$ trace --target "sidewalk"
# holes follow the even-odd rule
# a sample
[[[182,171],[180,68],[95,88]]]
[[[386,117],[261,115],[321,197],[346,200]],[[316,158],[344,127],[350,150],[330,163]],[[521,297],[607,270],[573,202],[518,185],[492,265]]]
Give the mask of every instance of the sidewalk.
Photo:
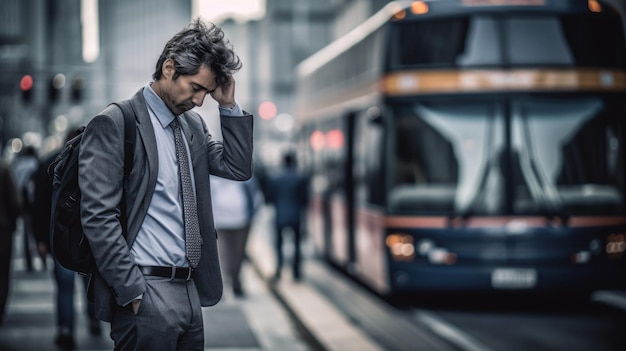
[[[203,309],[205,332],[205,351],[311,351],[316,350],[309,345],[298,327],[251,265],[246,263],[242,269],[242,280],[245,284],[245,298],[235,298],[229,286],[225,286],[223,299],[215,306]],[[21,245],[16,245],[14,252],[13,272],[10,292],[4,324],[0,326],[0,351],[37,351],[58,350],[54,344],[56,332],[55,324],[54,291],[55,287],[51,271],[42,271],[40,261],[36,261],[37,272],[26,272]],[[82,282],[76,278],[76,328],[75,332],[76,350],[113,350],[113,344],[109,336],[109,324],[102,322],[102,336],[89,335],[87,319],[84,311]],[[18,234],[15,241],[22,242]]]
[[[225,286],[223,298],[217,305],[203,310],[205,330],[205,350],[210,351],[377,351],[384,349],[350,321],[320,292],[306,278],[328,279],[318,266],[322,264],[313,258],[312,249],[306,242],[303,248],[303,281],[297,282],[292,281],[289,267],[285,267],[280,282],[271,282],[275,267],[275,257],[271,243],[274,231],[270,223],[274,211],[269,207],[264,207],[254,223],[247,247],[249,261],[242,267],[242,279],[246,293],[245,298],[235,298],[229,286]],[[21,246],[22,239],[18,235],[15,240],[12,286],[4,324],[0,328],[0,351],[37,351],[58,350],[53,343],[55,334],[54,284],[51,271],[41,271],[41,262],[37,262],[38,272],[26,273]],[[75,337],[78,350],[113,350],[113,344],[109,336],[109,325],[102,322],[102,336],[89,335],[87,320],[84,311],[82,282],[77,279],[77,304]],[[288,266],[292,249],[287,237],[285,243],[285,259]]]
[[[273,229],[271,222],[274,210],[270,207],[264,207],[256,217],[248,243],[247,250],[249,259],[259,274],[270,286],[274,294],[283,304],[319,349],[326,351],[378,351],[384,349],[350,321],[317,289],[306,281],[314,274],[324,274],[323,270],[317,269],[319,262],[313,258],[312,248],[309,243],[305,241],[302,248],[303,264],[303,280],[296,283],[291,277],[290,262],[290,256],[293,250],[293,246],[288,235],[284,242],[285,266],[278,282],[270,283],[275,272],[276,262],[272,245]],[[322,275],[321,279],[328,278]]]
[[[281,276],[281,280],[273,284],[268,283],[272,291],[320,349],[326,351],[399,350],[451,350],[459,348],[458,333],[445,324],[441,320],[430,318],[414,323],[401,318],[381,306],[386,305],[375,300],[365,301],[362,295],[350,287],[354,285],[347,279],[339,275],[314,256],[310,242],[303,242],[303,280],[295,283],[291,277],[290,262],[293,246],[288,235],[285,241],[285,264]],[[249,258],[255,268],[266,282],[270,282],[275,270],[276,263],[272,245],[273,231],[271,224],[273,209],[265,207],[257,217],[247,246]],[[594,294],[593,299],[616,309],[626,310],[626,291],[599,291]],[[466,349],[477,349],[464,343]]]

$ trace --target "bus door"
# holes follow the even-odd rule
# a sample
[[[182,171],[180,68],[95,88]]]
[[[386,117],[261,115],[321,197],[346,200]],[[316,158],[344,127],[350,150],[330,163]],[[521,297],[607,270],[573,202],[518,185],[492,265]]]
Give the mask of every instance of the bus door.
[[[348,247],[350,226],[350,197],[352,187],[350,180],[350,145],[348,141],[350,133],[350,114],[345,114],[327,120],[320,124],[320,129],[324,135],[323,158],[323,179],[324,186],[320,193],[322,205],[324,236],[324,253],[331,262],[343,268],[347,266],[350,260]]]
[[[383,116],[379,107],[371,107],[353,115],[352,158],[351,177],[353,204],[353,230],[350,244],[353,262],[353,273],[378,289],[385,290],[387,285],[387,265],[385,259],[384,236],[384,209],[383,205],[386,183],[384,175],[387,167],[385,161],[386,139],[385,116]]]

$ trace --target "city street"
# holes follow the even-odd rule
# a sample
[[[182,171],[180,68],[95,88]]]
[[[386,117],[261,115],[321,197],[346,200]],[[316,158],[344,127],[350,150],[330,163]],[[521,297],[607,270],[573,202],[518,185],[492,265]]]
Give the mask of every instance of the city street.
[[[81,217],[98,253],[98,263],[114,295],[125,303],[142,292],[111,267],[181,265],[195,267],[203,301],[218,295],[214,228],[221,262],[232,247],[244,259],[241,275],[243,296],[225,280],[223,296],[215,306],[203,308],[204,351],[512,351],[541,350],[626,351],[626,47],[626,0],[461,0],[403,1],[381,0],[218,0],[42,1],[0,0],[0,159],[9,165],[18,190],[15,197],[3,171],[0,206],[2,228],[13,228],[17,209],[31,209],[35,223],[19,220],[12,245],[4,244],[4,277],[12,249],[8,300],[0,320],[0,351],[60,351],[53,257],[42,259],[24,229],[31,223],[41,240],[47,237],[50,222],[42,185],[47,184],[46,167],[35,167],[64,146],[71,132],[86,125],[80,160]],[[74,351],[114,350],[109,323],[89,320],[83,278],[75,275]],[[261,191],[256,193],[205,183],[213,176],[237,179],[254,176]],[[123,129],[108,106],[131,98],[137,126],[134,140],[130,118]],[[134,261],[110,221],[112,214],[124,219]],[[172,267],[143,267],[146,274],[170,277]],[[184,135],[168,133],[169,119],[182,120]],[[175,305],[165,297],[182,295],[170,292],[152,306]],[[148,324],[169,336],[162,323],[150,318]],[[189,224],[199,224],[199,239]],[[239,228],[250,225],[248,237]]]
[[[288,265],[293,248],[289,239],[285,244],[286,264],[280,281],[272,281],[275,265],[271,244],[271,230],[272,208],[266,207],[257,215],[248,244],[248,260],[243,268],[243,281],[246,292],[245,298],[235,298],[227,285],[223,298],[216,306],[204,309],[205,337],[205,351],[333,351],[356,350],[360,351],[405,350],[445,351],[458,350],[526,350],[532,343],[548,350],[559,349],[559,345],[569,345],[567,349],[587,350],[591,346],[597,350],[622,350],[626,342],[621,332],[626,296],[623,292],[603,292],[595,294],[594,302],[588,305],[576,305],[565,303],[549,305],[518,300],[457,296],[456,301],[444,300],[435,303],[424,300],[409,301],[404,307],[394,307],[315,258],[310,242],[304,241],[304,281],[293,281]],[[21,238],[18,233],[15,243],[12,287],[5,322],[0,328],[0,351],[58,350],[53,343],[55,335],[54,286],[51,271],[42,271],[40,262],[36,261],[37,272],[28,273],[25,268]],[[111,350],[113,345],[108,335],[108,324],[103,323],[101,336],[90,336],[84,309],[83,289],[77,279],[76,350]]]
[[[205,341],[205,350],[214,351],[222,350],[237,351],[305,351],[314,350],[307,343],[289,315],[251,265],[244,264],[242,275],[246,290],[245,298],[236,298],[226,285],[222,300],[214,307],[204,309]],[[54,290],[55,288],[50,265],[48,271],[43,271],[40,260],[35,261],[36,272],[27,272],[25,268],[21,236],[16,233],[12,283],[4,324],[0,328],[0,351],[36,351],[57,350],[54,341],[56,332],[55,323]],[[102,323],[102,334],[98,336],[90,336],[85,310],[82,282],[76,278],[76,318],[75,339],[78,350],[113,350],[113,344],[108,334],[110,326],[106,323]]]

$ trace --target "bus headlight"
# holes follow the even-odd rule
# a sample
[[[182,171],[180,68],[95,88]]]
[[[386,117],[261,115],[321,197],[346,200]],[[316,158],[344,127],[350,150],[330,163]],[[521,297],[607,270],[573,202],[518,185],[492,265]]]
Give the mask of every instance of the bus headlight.
[[[457,254],[450,252],[446,249],[441,247],[437,247],[433,241],[429,239],[421,239],[417,244],[417,253],[421,256],[425,256],[431,264],[435,264],[452,265],[456,263],[457,259]]]
[[[428,257],[430,263],[436,264],[440,264],[451,265],[455,264],[457,259],[457,255],[448,251],[448,250],[441,248],[434,248],[429,252]]]
[[[607,238],[605,248],[606,253],[609,258],[617,259],[621,258],[626,250],[626,236],[623,234],[610,234]]]
[[[421,239],[423,240],[420,240],[417,246],[418,248],[418,253],[423,256],[427,255],[435,246],[434,242],[431,240],[425,239]]]
[[[386,240],[386,244],[390,251],[392,258],[397,261],[411,261],[415,256],[415,251],[414,240],[411,235],[395,233],[387,236]]]

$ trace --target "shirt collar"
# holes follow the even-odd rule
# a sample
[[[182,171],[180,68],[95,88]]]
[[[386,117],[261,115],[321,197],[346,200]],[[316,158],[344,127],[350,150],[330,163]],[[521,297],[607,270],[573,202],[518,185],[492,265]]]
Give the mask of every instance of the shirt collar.
[[[151,109],[163,128],[168,127],[175,117],[174,115],[163,101],[154,91],[151,86],[151,83],[147,83],[145,88],[143,92],[144,97],[149,108]]]

